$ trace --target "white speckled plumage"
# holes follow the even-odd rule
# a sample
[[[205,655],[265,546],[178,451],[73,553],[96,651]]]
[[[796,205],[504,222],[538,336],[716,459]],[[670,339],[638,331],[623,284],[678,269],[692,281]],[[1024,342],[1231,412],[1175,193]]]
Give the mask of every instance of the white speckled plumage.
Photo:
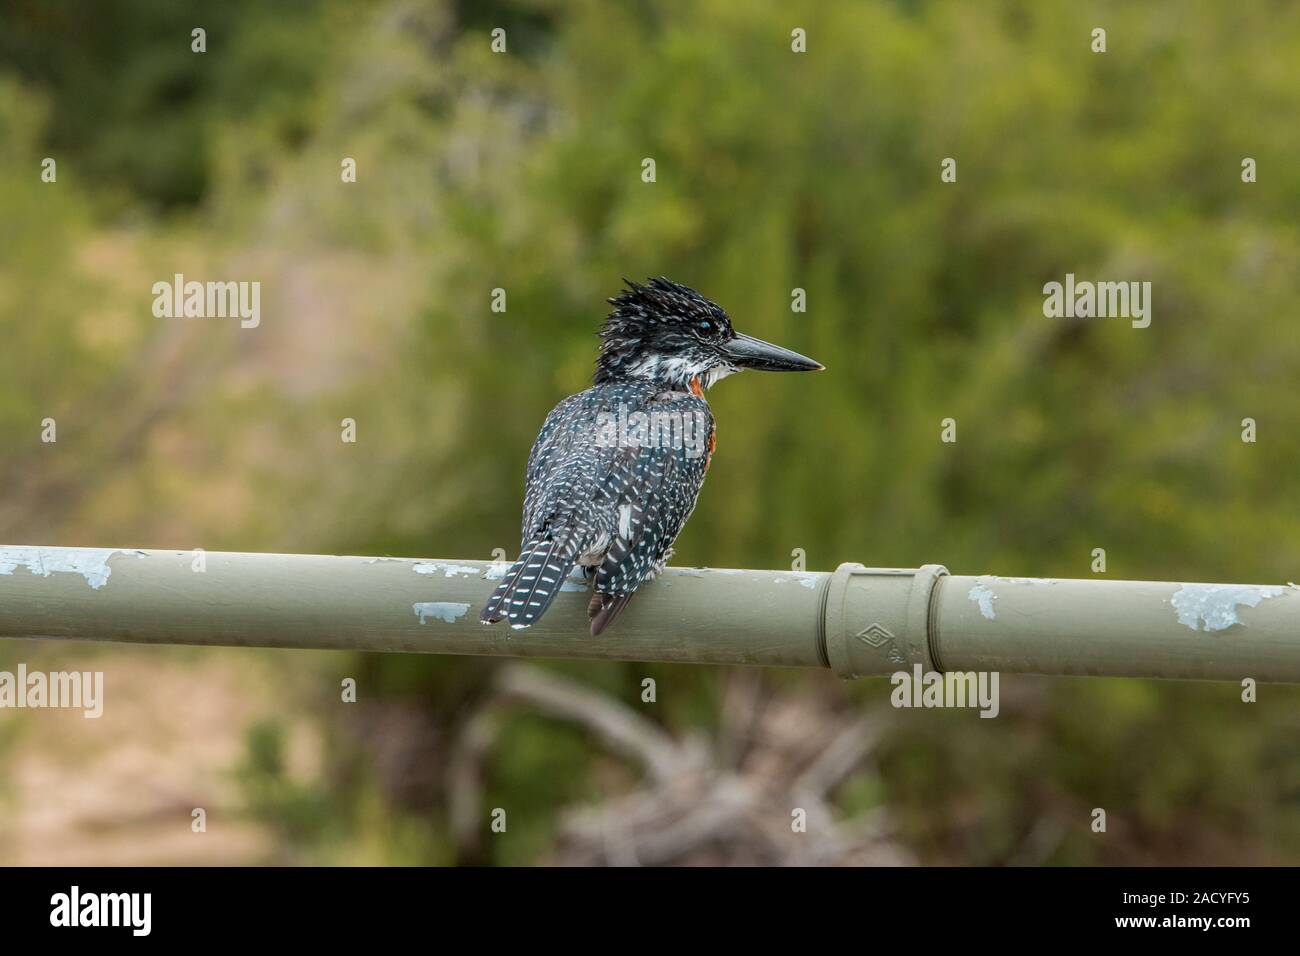
[[[630,596],[638,586],[660,568],[695,505],[708,466],[708,456],[692,457],[687,446],[627,445],[603,443],[599,434],[601,416],[656,411],[702,416],[712,437],[713,419],[706,400],[686,392],[664,392],[660,383],[644,380],[601,384],[562,401],[547,417],[530,455],[527,470],[519,575],[508,572],[483,613],[502,614],[513,625],[528,626],[538,620],[558,591],[558,583],[576,563],[595,570],[595,591],[611,599]]]

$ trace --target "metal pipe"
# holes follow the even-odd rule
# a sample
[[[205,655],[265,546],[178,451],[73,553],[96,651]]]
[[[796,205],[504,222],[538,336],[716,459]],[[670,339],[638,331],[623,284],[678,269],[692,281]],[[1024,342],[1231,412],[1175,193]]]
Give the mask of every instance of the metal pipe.
[[[593,640],[587,631],[585,585],[572,579],[541,622],[525,631],[478,624],[477,613],[507,565],[494,562],[179,551],[0,547],[0,638],[40,638],[164,644],[254,646],[530,657],[828,667],[845,679],[913,669],[1171,678],[1300,682],[1300,590],[1294,586],[1186,585],[1176,583],[953,576],[938,565],[898,570],[844,564],[833,573],[672,568],[644,587],[611,631]]]
[[[845,564],[833,574],[826,611],[828,654],[832,666],[842,678],[891,673],[921,665],[923,671],[990,671],[1057,675],[1146,677],[1151,678],[1300,682],[1300,589],[1294,585],[1276,586],[948,575],[944,568],[932,564],[919,569],[881,569]]]

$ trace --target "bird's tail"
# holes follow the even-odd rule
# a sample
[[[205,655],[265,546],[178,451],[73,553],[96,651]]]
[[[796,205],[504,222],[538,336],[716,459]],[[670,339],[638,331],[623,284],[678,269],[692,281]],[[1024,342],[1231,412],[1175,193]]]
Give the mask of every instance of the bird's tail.
[[[576,561],[578,550],[574,534],[568,531],[552,538],[549,533],[530,540],[522,547],[520,556],[508,571],[485,605],[480,616],[481,623],[490,624],[506,619],[514,629],[526,628],[538,621],[554,599]]]
[[[631,594],[618,595],[599,592],[594,593],[589,604],[588,611],[590,622],[590,632],[593,637],[598,637],[621,613],[631,599]]]

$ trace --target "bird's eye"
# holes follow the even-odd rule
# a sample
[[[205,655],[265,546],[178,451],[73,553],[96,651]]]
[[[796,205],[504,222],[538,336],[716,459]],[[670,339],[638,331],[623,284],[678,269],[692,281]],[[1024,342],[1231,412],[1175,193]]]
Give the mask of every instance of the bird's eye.
[[[707,332],[711,331],[712,327],[711,323],[707,320],[703,320],[698,323],[699,330],[703,332]]]

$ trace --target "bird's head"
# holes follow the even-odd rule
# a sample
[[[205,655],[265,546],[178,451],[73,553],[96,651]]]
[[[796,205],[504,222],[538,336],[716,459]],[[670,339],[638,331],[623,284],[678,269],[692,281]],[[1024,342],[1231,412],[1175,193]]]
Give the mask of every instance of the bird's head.
[[[647,379],[681,391],[697,385],[707,388],[723,377],[746,368],[770,371],[821,371],[823,365],[788,349],[736,332],[723,308],[694,290],[661,277],[642,285],[625,279],[627,288],[609,301],[613,306],[600,334],[603,341],[595,372],[595,384],[628,379]]]

